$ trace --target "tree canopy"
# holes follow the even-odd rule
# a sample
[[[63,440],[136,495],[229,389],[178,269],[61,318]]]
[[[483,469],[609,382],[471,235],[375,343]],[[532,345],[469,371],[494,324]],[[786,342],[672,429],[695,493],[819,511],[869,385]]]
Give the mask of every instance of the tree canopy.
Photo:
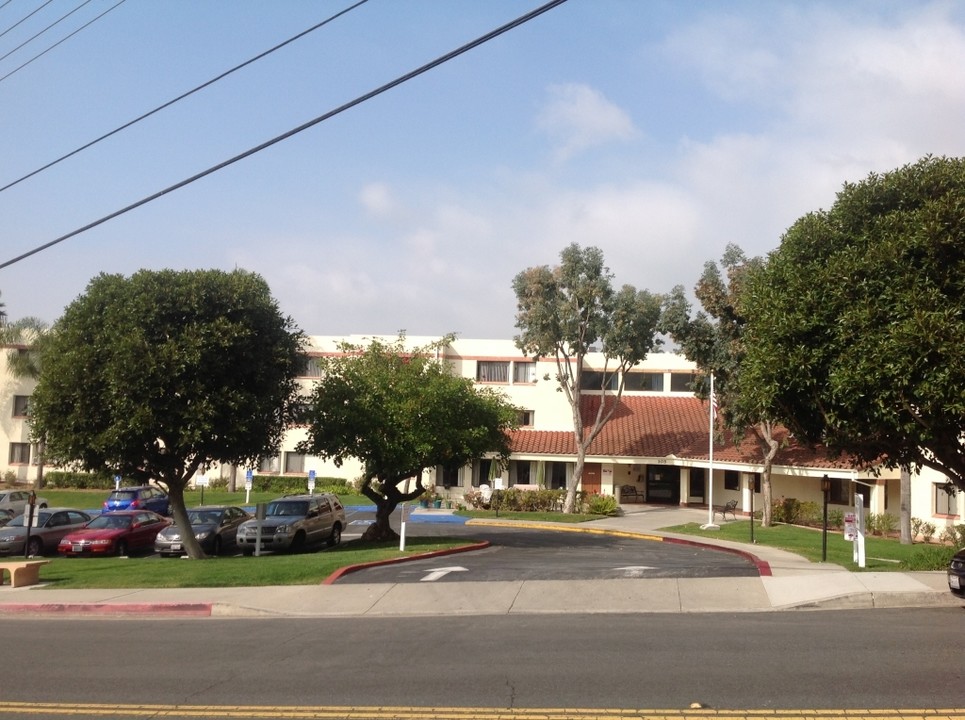
[[[965,426],[965,243],[965,160],[929,157],[886,174],[872,174],[859,183],[846,183],[831,208],[806,214],[790,227],[762,272],[753,276],[744,308],[749,319],[745,368],[747,385],[769,401],[798,439],[827,446],[833,453],[846,453],[870,465],[932,467],[965,489],[965,454],[962,443]]]
[[[141,271],[129,277],[102,274],[91,281],[84,294],[68,306],[56,324],[44,349],[42,372],[31,402],[34,432],[46,438],[48,460],[89,470],[116,473],[137,482],[159,481],[170,493],[175,522],[188,528],[182,492],[194,474],[216,463],[255,464],[263,456],[275,454],[295,408],[304,338],[291,319],[282,315],[262,277],[246,271]],[[204,555],[190,533],[184,537],[191,557]]]
[[[574,242],[560,253],[561,263],[557,267],[538,266],[525,269],[514,278],[513,286],[517,299],[516,327],[521,331],[514,341],[525,354],[535,357],[555,357],[557,367],[557,380],[571,407],[577,453],[574,474],[568,480],[564,512],[573,512],[575,502],[575,490],[581,479],[587,450],[616,409],[622,396],[626,371],[646,357],[657,345],[656,328],[661,312],[661,297],[625,284],[618,292],[612,288],[612,273],[605,265],[602,251],[594,247],[582,248]],[[600,372],[599,392],[602,398],[592,424],[587,430],[581,412],[581,403],[586,355],[593,351],[595,344],[601,344],[606,366]]]
[[[373,339],[368,346],[343,344],[340,355],[320,359],[321,377],[314,387],[306,407],[307,438],[300,446],[300,451],[331,459],[338,465],[353,457],[364,465],[361,492],[376,504],[376,522],[367,529],[363,539],[379,540],[397,537],[389,525],[389,516],[399,503],[415,499],[424,492],[422,472],[438,466],[460,467],[493,452],[502,461],[510,455],[509,431],[515,428],[519,410],[509,403],[502,394],[490,388],[477,388],[471,379],[454,375],[448,363],[441,356],[453,338],[449,336],[428,346],[407,350],[404,335],[392,342]],[[405,492],[400,485],[414,477],[415,487]]]

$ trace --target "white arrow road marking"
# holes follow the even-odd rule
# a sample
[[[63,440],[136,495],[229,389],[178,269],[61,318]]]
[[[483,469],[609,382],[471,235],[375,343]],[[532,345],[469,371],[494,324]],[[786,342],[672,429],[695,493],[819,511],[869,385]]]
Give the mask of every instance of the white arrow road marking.
[[[630,578],[643,576],[645,571],[656,569],[656,568],[648,566],[628,566],[626,567],[615,568],[619,571],[624,571],[624,577]]]
[[[426,576],[420,579],[420,581],[429,582],[435,581],[443,577],[450,572],[464,572],[468,571],[465,567],[454,566],[453,567],[449,567],[430,570]]]

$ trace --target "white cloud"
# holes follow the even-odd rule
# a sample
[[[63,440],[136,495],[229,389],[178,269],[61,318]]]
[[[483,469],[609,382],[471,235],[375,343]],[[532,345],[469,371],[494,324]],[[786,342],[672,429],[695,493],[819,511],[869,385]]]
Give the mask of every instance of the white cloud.
[[[614,141],[621,141],[633,138],[636,132],[628,113],[609,101],[598,91],[584,84],[569,83],[550,87],[548,100],[537,120],[538,126],[546,131],[555,144],[557,160],[563,161],[591,147]]]

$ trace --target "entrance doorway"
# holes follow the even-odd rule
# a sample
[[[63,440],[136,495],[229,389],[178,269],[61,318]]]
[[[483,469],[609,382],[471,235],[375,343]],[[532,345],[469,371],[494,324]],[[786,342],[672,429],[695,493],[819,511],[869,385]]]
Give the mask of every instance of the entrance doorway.
[[[647,488],[646,493],[647,502],[658,504],[667,504],[680,505],[680,493],[679,468],[671,466],[648,466],[647,471],[646,484]]]
[[[585,463],[581,481],[581,489],[589,495],[594,493],[599,494],[602,489],[602,465],[599,463]]]

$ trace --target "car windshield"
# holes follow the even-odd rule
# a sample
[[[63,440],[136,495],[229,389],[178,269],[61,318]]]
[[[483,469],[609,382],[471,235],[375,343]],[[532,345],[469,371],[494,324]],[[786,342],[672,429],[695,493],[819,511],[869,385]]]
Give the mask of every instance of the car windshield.
[[[136,493],[132,492],[116,491],[111,493],[110,500],[117,501],[127,501],[135,499]]]
[[[220,515],[221,515],[220,511],[189,511],[188,516],[191,525],[215,524],[219,522]]]
[[[32,527],[41,527],[47,524],[50,517],[50,513],[40,512],[37,515],[32,523]],[[24,527],[26,523],[26,515],[19,515],[7,523],[7,527]]]
[[[123,529],[128,528],[132,525],[133,517],[129,515],[99,515],[86,526],[93,529]]]
[[[308,503],[304,501],[281,501],[269,503],[266,512],[266,516],[297,516],[304,517],[307,513],[308,507]]]

